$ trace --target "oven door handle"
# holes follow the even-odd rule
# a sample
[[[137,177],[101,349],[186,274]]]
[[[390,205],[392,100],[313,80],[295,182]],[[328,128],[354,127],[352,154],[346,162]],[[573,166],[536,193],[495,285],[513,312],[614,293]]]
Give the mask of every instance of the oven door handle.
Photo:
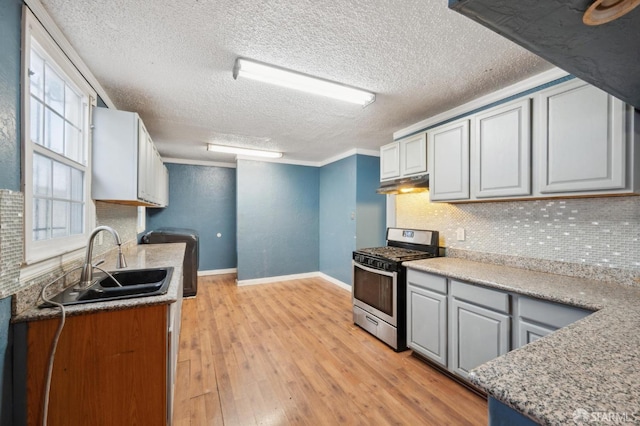
[[[375,274],[384,275],[390,277],[395,277],[397,273],[395,272],[390,272],[378,269],[370,268],[359,263],[354,261],[352,261],[354,267],[357,267],[364,270]]]

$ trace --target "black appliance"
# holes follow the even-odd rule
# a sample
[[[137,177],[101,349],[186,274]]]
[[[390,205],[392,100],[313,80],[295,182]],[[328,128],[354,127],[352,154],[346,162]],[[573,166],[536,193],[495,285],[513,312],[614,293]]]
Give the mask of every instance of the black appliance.
[[[393,228],[388,228],[386,234],[387,246],[359,249],[353,252],[353,267],[352,294],[354,323],[377,337],[398,352],[406,349],[406,269],[401,262],[437,257],[439,253],[438,243],[439,239],[439,231]]]
[[[199,239],[198,234],[195,230],[180,228],[161,228],[149,232],[144,235],[140,241],[144,244],[177,243],[186,243],[185,255],[183,263],[183,297],[195,296],[197,292],[197,273],[199,265]]]

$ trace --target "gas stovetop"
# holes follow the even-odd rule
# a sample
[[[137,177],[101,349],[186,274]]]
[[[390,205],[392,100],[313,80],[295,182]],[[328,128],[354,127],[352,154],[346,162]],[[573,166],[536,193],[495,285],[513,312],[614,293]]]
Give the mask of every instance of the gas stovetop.
[[[432,257],[436,256],[428,252],[391,246],[384,246],[382,247],[364,248],[356,251],[356,253],[374,257],[383,260],[398,262],[421,259]]]

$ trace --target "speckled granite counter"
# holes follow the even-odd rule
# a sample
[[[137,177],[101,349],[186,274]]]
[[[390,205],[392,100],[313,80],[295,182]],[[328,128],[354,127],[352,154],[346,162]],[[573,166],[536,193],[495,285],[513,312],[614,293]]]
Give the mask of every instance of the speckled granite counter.
[[[91,312],[126,309],[138,306],[147,306],[161,304],[169,304],[177,301],[179,288],[185,249],[185,243],[167,244],[133,245],[124,251],[127,263],[127,269],[136,269],[162,267],[174,267],[170,283],[166,294],[157,296],[140,297],[113,301],[97,302],[66,306],[67,317]],[[60,310],[56,308],[47,308],[41,309],[36,306],[42,301],[38,299],[40,288],[26,289],[21,296],[30,306],[13,316],[12,321],[17,322],[37,320],[60,316]],[[107,270],[115,270],[115,253],[110,253],[101,267]]]
[[[598,311],[583,319],[534,342],[480,366],[472,371],[469,379],[491,396],[542,424],[574,424],[574,416],[583,413],[613,413],[621,418],[640,423],[640,288],[632,286],[545,273],[454,258],[437,258],[403,263],[407,267],[485,286]]]

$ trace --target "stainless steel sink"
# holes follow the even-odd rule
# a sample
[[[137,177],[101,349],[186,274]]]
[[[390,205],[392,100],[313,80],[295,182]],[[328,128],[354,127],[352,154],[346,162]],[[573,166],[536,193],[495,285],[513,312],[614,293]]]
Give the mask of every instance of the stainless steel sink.
[[[64,305],[69,305],[108,301],[139,297],[145,297],[161,295],[167,292],[173,271],[173,267],[160,268],[121,270],[109,272],[119,285],[110,277],[104,273],[95,275],[93,284],[87,288],[79,290],[74,284],[55,296],[50,298],[51,300]],[[40,307],[50,307],[54,305],[44,302]]]

